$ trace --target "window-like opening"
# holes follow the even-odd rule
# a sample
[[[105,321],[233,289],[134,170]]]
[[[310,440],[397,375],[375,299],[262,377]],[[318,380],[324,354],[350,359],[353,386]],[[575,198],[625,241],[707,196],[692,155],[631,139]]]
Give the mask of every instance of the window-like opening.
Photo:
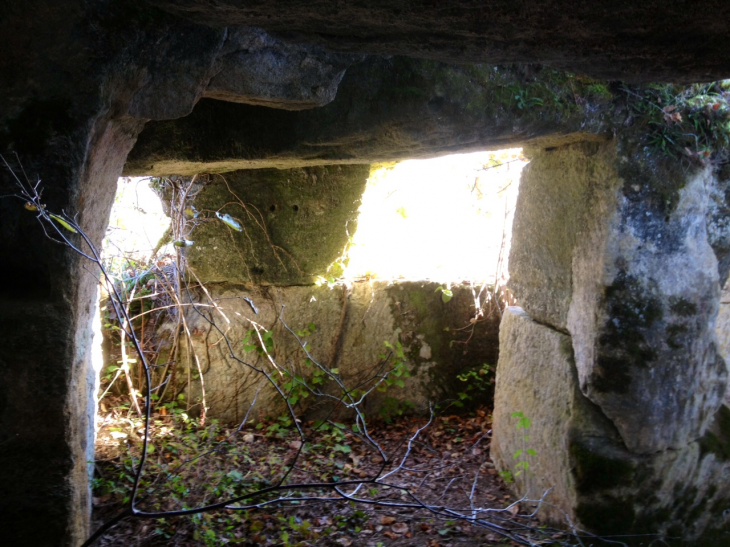
[[[400,280],[428,280],[444,283],[474,282],[497,284],[506,282],[512,219],[521,171],[527,162],[519,148],[499,151],[459,154],[424,160],[410,160],[399,163],[374,165],[359,207],[356,230],[351,235],[346,254],[339,260],[345,281],[363,279]],[[170,223],[157,194],[150,186],[150,178],[121,178],[119,183],[105,244],[105,255],[145,263],[153,253],[164,254],[165,249],[156,248]],[[300,204],[292,204],[292,213],[299,213]],[[277,204],[270,204],[269,212],[278,212]]]
[[[159,197],[151,187],[149,177],[135,178],[119,178],[117,186],[117,192],[110,216],[109,224],[103,246],[104,256],[120,267],[125,260],[143,264],[150,260],[157,246],[170,224],[170,218],[165,214]]]
[[[434,159],[405,161],[399,164],[374,166],[363,197],[356,231],[353,237],[344,274],[345,279],[374,278],[389,280],[429,280],[445,283],[455,283],[465,281],[500,283],[506,280],[512,219],[521,169],[527,164],[520,148],[500,151],[453,155]]]

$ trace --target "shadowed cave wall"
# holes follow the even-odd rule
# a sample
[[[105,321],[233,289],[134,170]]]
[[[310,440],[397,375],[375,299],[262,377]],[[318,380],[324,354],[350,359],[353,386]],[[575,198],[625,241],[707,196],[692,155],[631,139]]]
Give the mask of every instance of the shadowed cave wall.
[[[588,90],[588,84],[573,74],[633,82],[706,80],[728,77],[728,4],[722,2],[675,6],[657,3],[599,2],[584,6],[563,0],[541,3],[461,2],[447,7],[426,2],[390,2],[347,6],[326,0],[281,6],[276,2],[149,2],[32,0],[4,5],[0,19],[0,96],[4,107],[0,119],[0,148],[18,173],[17,153],[30,180],[42,179],[47,208],[74,214],[94,242],[101,242],[117,179],[139,135],[144,130],[127,171],[143,172],[165,159],[184,173],[251,167],[364,163],[521,143],[543,149],[610,137],[617,128],[632,126],[622,102]],[[0,518],[6,539],[16,545],[76,545],[87,535],[89,500],[87,473],[93,435],[93,374],[89,360],[96,282],[73,253],[48,241],[18,199],[0,199],[0,311],[0,463]],[[543,63],[550,67],[468,67],[454,62]],[[713,321],[720,280],[719,275],[701,314]],[[695,426],[684,429],[687,439],[699,437],[710,425],[707,411]],[[720,265],[725,260],[721,233],[711,246]],[[13,178],[3,170],[3,196],[13,192]],[[203,146],[205,133],[221,137],[223,146]],[[625,191],[624,198],[641,204],[653,198]],[[652,180],[636,178],[640,190]],[[694,344],[690,335],[675,343]],[[418,57],[413,62],[392,55]]]

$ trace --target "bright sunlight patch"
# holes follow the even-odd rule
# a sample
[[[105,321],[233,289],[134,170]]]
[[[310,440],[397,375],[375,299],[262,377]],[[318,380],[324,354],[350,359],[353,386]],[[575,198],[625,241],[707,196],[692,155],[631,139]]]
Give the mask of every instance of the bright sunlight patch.
[[[170,225],[170,219],[163,211],[159,196],[151,189],[149,176],[137,178],[119,178],[114,205],[111,212],[109,224],[103,246],[105,257],[109,260],[115,257],[120,260],[130,260],[142,263],[149,261],[157,243]]]
[[[374,166],[363,197],[357,229],[348,252],[349,259],[344,274],[345,279],[363,278],[429,280],[449,283],[463,281],[487,281],[491,283],[505,279],[512,219],[520,173],[526,162],[520,149],[454,155],[428,160],[409,160],[396,165]]]

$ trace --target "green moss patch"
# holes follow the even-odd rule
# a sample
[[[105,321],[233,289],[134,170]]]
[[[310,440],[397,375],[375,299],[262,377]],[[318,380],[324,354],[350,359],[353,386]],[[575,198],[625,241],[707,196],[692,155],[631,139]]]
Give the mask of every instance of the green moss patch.
[[[716,415],[713,423],[706,433],[699,440],[699,444],[703,455],[712,454],[722,461],[730,461],[730,408],[724,405],[722,405]]]
[[[636,367],[643,368],[656,358],[656,354],[647,341],[644,332],[663,317],[663,312],[660,299],[654,295],[657,289],[622,271],[616,277],[612,285],[605,290],[606,308],[612,320],[606,323],[599,338],[599,348],[594,386],[601,392],[609,392],[626,393],[631,381],[631,370]]]
[[[570,445],[570,456],[578,491],[582,494],[588,494],[602,491],[620,486],[630,485],[633,480],[635,466],[631,462],[601,454],[594,449],[579,440],[573,440]]]

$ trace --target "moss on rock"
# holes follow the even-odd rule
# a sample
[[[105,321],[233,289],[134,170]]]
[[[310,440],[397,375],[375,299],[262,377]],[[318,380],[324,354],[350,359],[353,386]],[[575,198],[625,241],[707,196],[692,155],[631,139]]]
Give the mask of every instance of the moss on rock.
[[[718,460],[728,462],[730,461],[730,408],[724,405],[722,405],[715,416],[715,420],[711,426],[699,440],[700,451],[704,455],[713,454]]]
[[[195,243],[188,251],[189,263],[202,281],[284,285],[313,283],[316,275],[323,275],[330,264],[340,257],[348,240],[348,232],[353,233],[356,226],[356,212],[369,172],[369,165],[353,165],[280,170],[272,169],[240,171],[214,177],[195,199],[195,206],[207,217],[191,236]],[[235,231],[216,219],[213,212],[229,214],[241,223],[243,231]]]
[[[579,494],[585,495],[617,487],[631,485],[633,478],[635,466],[629,459],[600,453],[595,447],[591,447],[590,444],[574,438],[570,444],[569,451],[574,471],[574,476]]]
[[[596,389],[602,392],[626,393],[631,382],[631,372],[635,367],[646,368],[648,364],[656,359],[656,352],[648,342],[644,332],[664,316],[660,300],[654,293],[658,292],[656,288],[641,282],[634,276],[619,272],[612,285],[605,289],[606,308],[612,320],[606,322],[598,340],[599,345],[593,382]]]

